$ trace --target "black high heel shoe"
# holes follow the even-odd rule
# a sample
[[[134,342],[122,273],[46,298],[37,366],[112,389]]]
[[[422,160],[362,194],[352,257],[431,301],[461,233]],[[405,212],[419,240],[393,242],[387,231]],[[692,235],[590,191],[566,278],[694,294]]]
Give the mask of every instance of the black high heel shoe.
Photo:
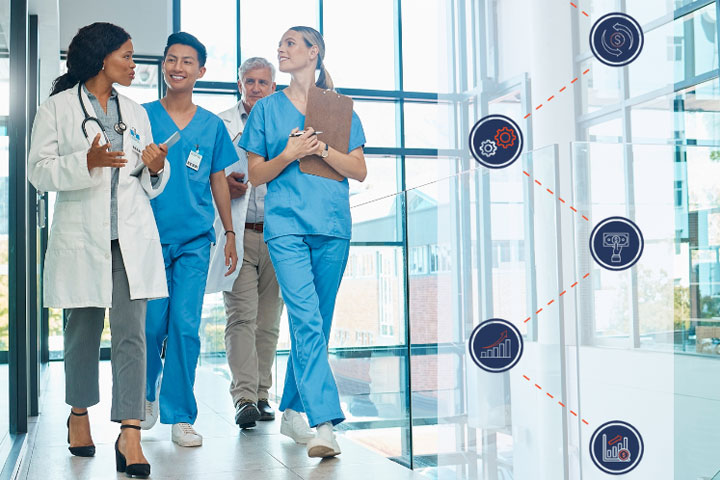
[[[88,445],[90,446],[68,447],[70,453],[76,456],[85,457],[94,457],[96,450],[94,445]],[[69,445],[70,442],[69,425],[71,416],[69,416],[67,422],[68,434],[67,439]],[[86,416],[88,412],[81,413],[77,413],[71,410],[71,415],[80,416]]]
[[[126,458],[119,450],[119,441],[122,431],[115,443],[116,465],[117,472],[124,472],[127,477],[148,478],[150,474],[150,465],[146,463],[140,463],[127,465]],[[121,429],[129,428],[141,430],[141,426],[131,425],[121,425]]]

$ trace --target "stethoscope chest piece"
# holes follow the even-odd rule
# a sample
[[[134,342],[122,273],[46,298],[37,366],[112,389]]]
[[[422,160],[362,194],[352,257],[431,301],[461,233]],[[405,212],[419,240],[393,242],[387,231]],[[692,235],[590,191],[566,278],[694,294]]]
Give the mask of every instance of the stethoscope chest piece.
[[[126,124],[121,120],[114,125],[114,129],[119,135],[123,135],[127,128]]]

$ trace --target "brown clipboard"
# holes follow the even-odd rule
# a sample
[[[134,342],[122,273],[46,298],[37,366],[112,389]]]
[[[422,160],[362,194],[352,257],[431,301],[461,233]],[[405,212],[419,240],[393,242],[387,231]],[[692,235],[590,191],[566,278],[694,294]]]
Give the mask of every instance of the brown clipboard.
[[[324,132],[318,135],[318,139],[326,143],[335,150],[346,153],[348,150],[352,119],[353,105],[353,100],[349,97],[330,90],[321,89],[312,85],[308,94],[304,129],[311,127],[315,130]],[[341,181],[346,179],[318,155],[310,155],[300,159],[300,170],[304,173]]]

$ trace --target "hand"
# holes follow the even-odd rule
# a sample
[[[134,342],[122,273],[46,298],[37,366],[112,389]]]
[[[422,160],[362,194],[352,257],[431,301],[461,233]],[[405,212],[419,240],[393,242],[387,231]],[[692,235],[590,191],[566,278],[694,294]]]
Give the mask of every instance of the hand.
[[[238,172],[233,172],[226,177],[228,185],[230,191],[230,195],[232,199],[239,198],[245,195],[248,189],[248,185],[242,182],[246,174]]]
[[[235,233],[227,233],[224,252],[225,256],[225,265],[229,267],[227,271],[224,276],[228,276],[234,272],[237,266],[238,260],[235,243]]]
[[[158,145],[151,143],[145,147],[142,153],[142,160],[151,174],[155,174],[162,169],[163,169],[165,160],[168,150],[166,145],[162,144]]]
[[[108,142],[103,145],[99,145],[100,134],[98,133],[95,137],[87,154],[87,167],[89,172],[94,168],[102,167],[121,168],[127,164],[127,160],[123,158],[124,152],[113,152],[109,151],[110,143]]]
[[[290,137],[286,146],[283,152],[288,160],[290,162],[308,155],[316,154],[319,142],[316,135],[313,135],[314,129],[310,127],[299,137]],[[295,133],[299,131],[299,128],[295,127],[291,133]]]

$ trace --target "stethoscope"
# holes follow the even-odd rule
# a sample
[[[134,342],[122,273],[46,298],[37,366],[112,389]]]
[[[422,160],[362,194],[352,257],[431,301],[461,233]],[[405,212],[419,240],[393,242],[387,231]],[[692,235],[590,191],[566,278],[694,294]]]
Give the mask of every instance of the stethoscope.
[[[109,142],[105,133],[104,127],[96,117],[90,116],[84,104],[82,97],[82,83],[78,83],[78,96],[82,110],[84,115],[84,119],[81,125],[82,130],[87,140],[89,140],[89,138],[86,127],[87,122],[94,122],[98,125],[105,136],[107,141]],[[127,128],[126,124],[123,121],[118,96],[116,96],[115,100],[117,104],[118,114],[118,122],[114,124],[114,129],[119,135],[123,135]]]

